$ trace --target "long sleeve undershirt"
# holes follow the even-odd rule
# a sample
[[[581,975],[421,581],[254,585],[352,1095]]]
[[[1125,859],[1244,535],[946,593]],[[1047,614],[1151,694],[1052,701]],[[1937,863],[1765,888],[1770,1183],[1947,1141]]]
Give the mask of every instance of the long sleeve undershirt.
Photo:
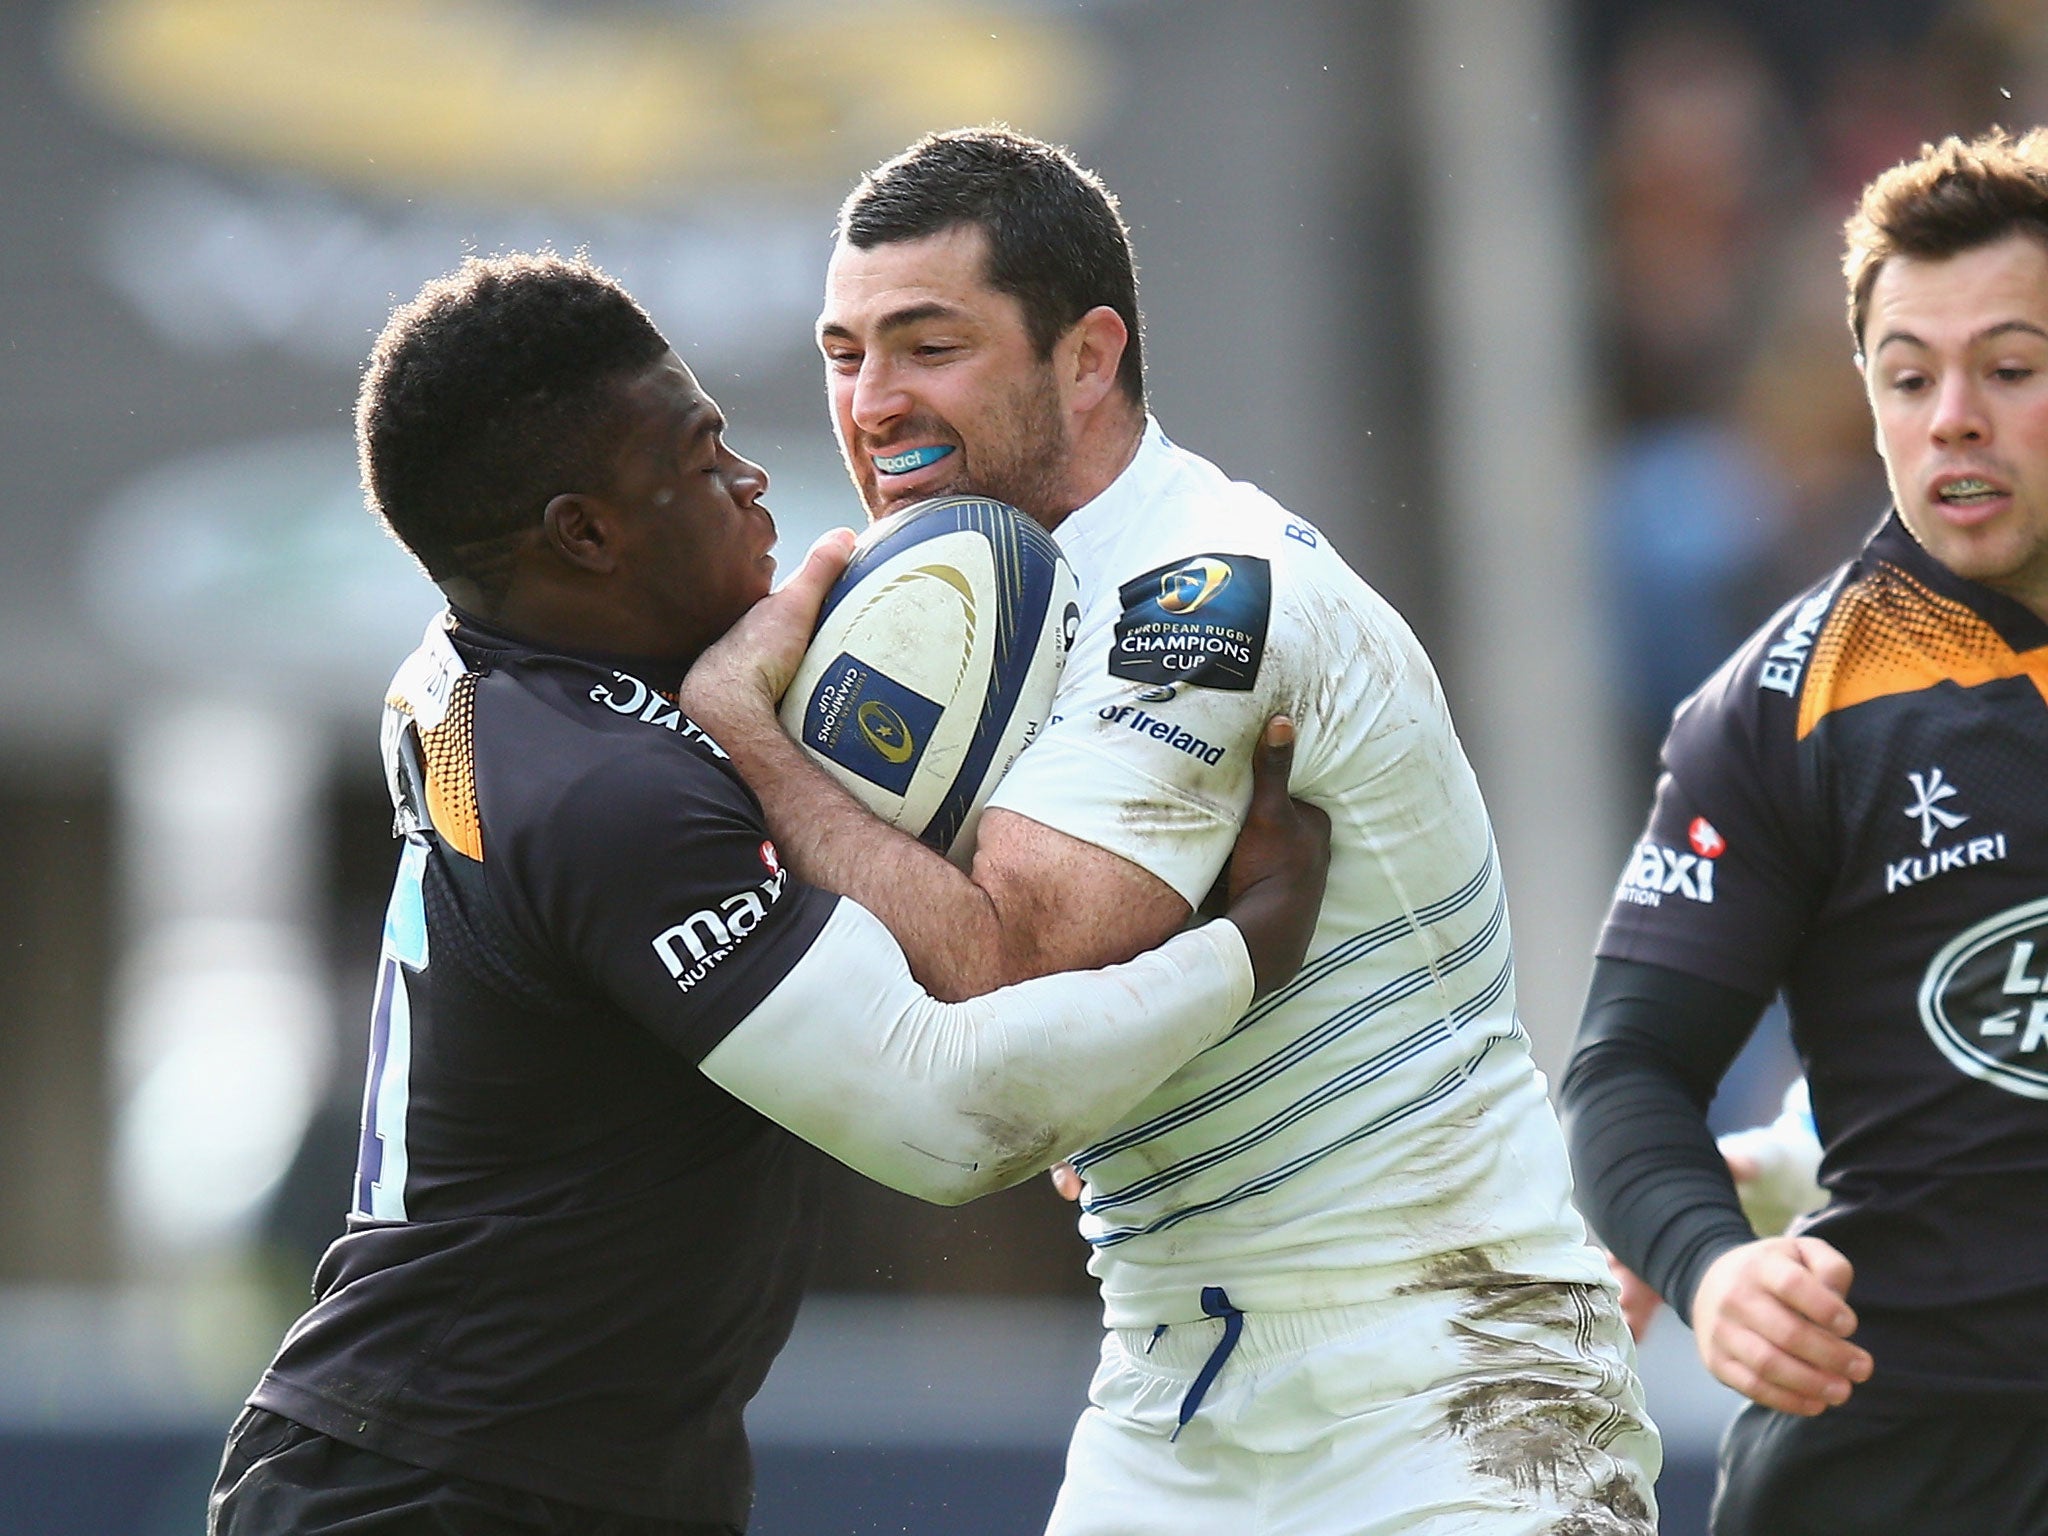
[[[1560,1101],[1577,1182],[1577,1200],[1594,1231],[1618,1258],[1651,1286],[1690,1324],[1693,1297],[1704,1271],[1720,1254],[1755,1238],[1705,1116],[1717,1085],[1750,1034],[1767,1001],[1701,978],[1641,961],[1597,960],[1573,1056],[1560,1086]]]

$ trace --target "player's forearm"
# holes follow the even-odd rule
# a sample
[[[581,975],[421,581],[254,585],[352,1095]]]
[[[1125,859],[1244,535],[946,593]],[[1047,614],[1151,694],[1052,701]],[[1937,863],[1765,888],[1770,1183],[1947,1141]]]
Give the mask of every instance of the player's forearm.
[[[952,1205],[1016,1183],[1105,1132],[1187,1059],[1221,1038],[1252,998],[1252,969],[1243,938],[1229,921],[1208,924],[1120,967],[1042,977],[960,1004],[939,1003],[916,987],[888,935],[859,905],[842,901],[815,943],[775,990],[703,1060],[705,1074],[777,1122],[869,1177],[926,1200]]]
[[[1763,1004],[1722,987],[1655,966],[1602,959],[1596,967],[1580,1036],[1559,1092],[1576,1179],[1577,1201],[1600,1240],[1687,1318],[1699,1278],[1721,1253],[1754,1239],[1725,1162],[1706,1126],[1705,1104],[1754,1024]]]
[[[1575,1177],[1576,1199],[1599,1240],[1689,1320],[1690,1301],[1700,1276],[1718,1255],[1753,1238],[1732,1183],[1699,1111],[1636,1058],[1607,1047],[1578,1054],[1560,1090]]]
[[[750,708],[704,722],[759,799],[780,855],[801,879],[822,889],[851,897],[879,918],[897,940],[917,981],[937,998],[953,1001],[980,995],[1031,973],[1011,953],[1003,923],[989,894],[943,856],[880,820],[855,800],[791,740],[773,714]]]

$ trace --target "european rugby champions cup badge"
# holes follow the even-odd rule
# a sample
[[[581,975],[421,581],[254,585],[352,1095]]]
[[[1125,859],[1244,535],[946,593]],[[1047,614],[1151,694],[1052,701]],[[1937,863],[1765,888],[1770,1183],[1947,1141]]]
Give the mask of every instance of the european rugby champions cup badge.
[[[816,691],[805,718],[801,739],[816,752],[898,796],[907,791],[923,750],[943,708],[846,653],[839,655],[828,672],[828,683]]]
[[[1122,614],[1116,624],[1109,664],[1111,676],[1151,684],[1185,684],[1231,691],[1251,691],[1263,657],[1270,607],[1271,582],[1269,561],[1246,555],[1204,554],[1147,572],[1119,587]]]

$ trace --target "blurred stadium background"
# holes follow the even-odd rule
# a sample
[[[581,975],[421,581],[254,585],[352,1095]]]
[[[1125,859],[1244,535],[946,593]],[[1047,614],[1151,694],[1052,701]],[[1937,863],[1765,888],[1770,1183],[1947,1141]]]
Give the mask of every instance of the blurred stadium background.
[[[1668,709],[1776,599],[1853,548],[1883,496],[1839,315],[1838,226],[1863,179],[1941,133],[2041,121],[2048,12],[2037,0],[851,0],[17,0],[1,9],[0,462],[7,470],[0,631],[0,1532],[109,1536],[194,1533],[222,1433],[338,1226],[353,1146],[373,954],[393,859],[374,743],[381,684],[436,605],[431,590],[361,512],[347,430],[357,368],[389,305],[472,249],[584,247],[636,291],[734,418],[737,445],[768,464],[787,548],[858,514],[831,447],[809,335],[836,202],[856,173],[924,129],[998,118],[1070,144],[1118,190],[1137,236],[1155,408],[1176,436],[1314,519],[1411,618],[1438,659],[1501,829],[1531,1029],[1551,1070],[1562,1062],[1605,892],[1648,796],[1653,748]],[[1041,1181],[958,1212],[934,1212],[844,1177],[835,1191],[816,1297],[754,1415],[762,1471],[758,1535],[1038,1531],[1094,1352],[1090,1291],[1068,1212]],[[1668,1432],[1664,1531],[1701,1532],[1714,1438],[1734,1399],[1701,1376],[1683,1328],[1663,1318],[1644,1351],[1653,1410]],[[1763,1116],[1790,1071],[1781,1033],[1765,1030],[1722,1095],[1724,1126]]]

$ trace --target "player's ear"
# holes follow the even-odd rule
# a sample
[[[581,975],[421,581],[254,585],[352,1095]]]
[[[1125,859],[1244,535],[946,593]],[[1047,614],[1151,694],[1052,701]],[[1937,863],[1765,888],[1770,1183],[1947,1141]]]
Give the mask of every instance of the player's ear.
[[[551,550],[576,569],[595,575],[608,575],[616,568],[621,550],[621,530],[615,509],[603,498],[583,493],[563,493],[552,498],[544,509],[542,521],[545,542]]]
[[[1869,410],[1874,442],[1879,458],[1888,463],[1882,425],[1877,408],[1876,391],[1868,367],[1868,360],[1859,344],[1852,357],[1852,365],[1856,373],[1858,390],[1863,395]]]
[[[1062,339],[1058,354],[1066,365],[1061,369],[1070,407],[1085,411],[1093,408],[1116,389],[1121,358],[1129,342],[1129,331],[1121,316],[1110,306],[1099,305],[1085,313]]]

